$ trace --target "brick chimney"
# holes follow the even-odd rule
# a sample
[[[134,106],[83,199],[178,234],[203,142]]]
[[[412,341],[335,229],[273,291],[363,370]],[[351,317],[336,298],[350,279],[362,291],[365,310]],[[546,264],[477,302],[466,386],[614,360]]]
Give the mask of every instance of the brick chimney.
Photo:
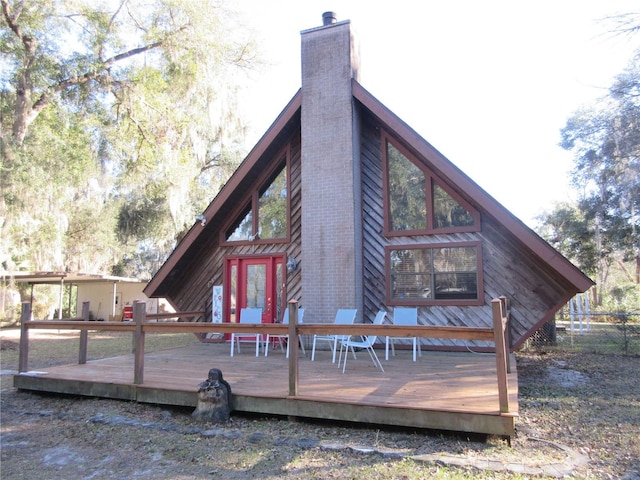
[[[335,13],[326,11],[323,15],[323,26],[301,31],[302,101],[301,113],[302,161],[302,303],[309,315],[309,322],[332,322],[337,308],[358,308],[358,317],[362,316],[363,304],[362,279],[361,188],[359,126],[352,96],[351,79],[359,80],[359,55],[349,21],[337,22]]]

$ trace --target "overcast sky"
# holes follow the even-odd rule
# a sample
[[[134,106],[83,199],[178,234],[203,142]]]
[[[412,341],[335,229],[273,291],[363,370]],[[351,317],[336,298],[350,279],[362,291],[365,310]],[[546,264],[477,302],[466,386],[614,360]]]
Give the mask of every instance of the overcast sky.
[[[573,157],[558,146],[559,132],[573,112],[594,102],[605,93],[613,78],[625,68],[634,50],[640,47],[640,34],[631,38],[610,36],[611,23],[601,21],[607,16],[640,11],[637,0],[540,0],[536,2],[497,0],[472,1],[360,0],[323,1],[313,0],[232,0],[231,4],[243,12],[245,23],[255,29],[264,57],[269,63],[250,84],[243,98],[251,130],[249,148],[259,139],[300,86],[300,31],[322,25],[322,12],[335,11],[339,21],[350,20],[360,45],[362,85],[509,210],[530,226],[535,226],[534,217],[558,201],[567,199],[571,194],[567,180]]]

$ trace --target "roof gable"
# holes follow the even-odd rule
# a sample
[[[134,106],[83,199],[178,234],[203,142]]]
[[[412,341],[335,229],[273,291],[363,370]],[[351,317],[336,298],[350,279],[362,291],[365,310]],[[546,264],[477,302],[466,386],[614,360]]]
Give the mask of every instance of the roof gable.
[[[385,125],[387,130],[393,134],[421,157],[428,160],[430,168],[440,177],[444,179],[460,192],[464,192],[466,197],[471,197],[478,209],[491,216],[508,230],[519,241],[574,286],[578,292],[584,292],[595,283],[585,275],[562,255],[479,186],[429,143],[392,112],[356,81],[352,80],[353,97],[366,108]]]
[[[372,113],[385,127],[386,131],[390,132],[418,155],[428,161],[431,170],[459,192],[464,192],[464,196],[473,199],[475,208],[492,217],[541,260],[563,277],[580,292],[585,291],[595,283],[472,180],[422,137],[392,112],[356,81],[352,80],[352,97]],[[207,233],[213,230],[236,201],[243,190],[256,176],[262,162],[278,145],[276,141],[300,126],[301,91],[298,91],[213,200],[204,212],[205,223],[196,222],[181,241],[146,287],[144,293],[149,296],[164,296],[172,279],[180,278],[194,259],[202,244],[208,238]]]
[[[246,185],[258,176],[261,164],[277,146],[278,140],[300,126],[301,91],[298,91],[225,184],[203,213],[204,222],[196,221],[143,291],[148,297],[165,296],[166,284],[167,280],[179,278],[194,259],[201,246],[208,238],[208,234],[222,221],[226,221],[224,214],[233,208]]]

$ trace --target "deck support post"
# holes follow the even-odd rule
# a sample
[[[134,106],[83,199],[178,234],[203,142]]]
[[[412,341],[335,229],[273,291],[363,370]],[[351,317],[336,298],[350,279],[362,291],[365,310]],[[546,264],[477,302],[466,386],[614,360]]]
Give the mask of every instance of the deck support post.
[[[137,301],[133,305],[133,315],[135,324],[134,341],[134,385],[143,385],[144,367],[145,333],[143,329],[143,323],[146,317],[146,303]]]
[[[289,396],[298,396],[298,380],[299,344],[299,339],[297,330],[298,322],[298,304],[297,300],[290,300],[289,305],[288,343],[289,353]]]
[[[20,338],[19,351],[18,372],[20,373],[28,371],[29,338],[27,324],[30,320],[31,316],[31,302],[23,302],[21,312],[21,321],[20,325],[21,331]]]
[[[79,352],[79,357],[78,364],[86,364],[87,360],[88,338],[88,329],[84,329],[80,331]],[[88,302],[83,302],[82,311],[82,318],[84,322],[89,322],[90,302],[86,301]]]
[[[506,347],[505,333],[506,323],[506,319],[503,314],[503,308],[504,302],[500,299],[493,299],[491,303],[492,305],[492,311],[496,356],[497,376],[500,411],[502,413],[509,413],[509,404],[507,378],[507,357],[509,353]]]

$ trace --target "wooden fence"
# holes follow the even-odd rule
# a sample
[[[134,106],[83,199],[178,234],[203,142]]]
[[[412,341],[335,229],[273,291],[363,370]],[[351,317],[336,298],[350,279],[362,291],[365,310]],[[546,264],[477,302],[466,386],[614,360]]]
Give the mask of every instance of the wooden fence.
[[[359,324],[339,325],[331,323],[313,324],[298,324],[298,305],[296,301],[289,302],[289,324],[256,324],[185,322],[158,322],[159,319],[196,317],[204,312],[180,312],[173,314],[147,314],[145,302],[135,302],[133,306],[133,322],[99,322],[89,321],[89,302],[83,303],[82,317],[62,320],[30,320],[31,304],[25,301],[22,306],[20,347],[19,356],[19,372],[28,372],[29,329],[80,330],[79,364],[85,364],[87,359],[88,331],[124,331],[133,333],[134,371],[134,385],[144,384],[144,350],[146,333],[258,333],[274,335],[289,335],[289,396],[297,396],[299,381],[298,375],[299,349],[298,336],[303,335],[328,334],[349,335],[370,335],[400,337],[415,337],[486,341],[494,342],[496,359],[500,413],[509,413],[507,374],[511,372],[507,339],[508,319],[508,303],[505,297],[492,300],[493,328],[437,326],[412,326]]]

